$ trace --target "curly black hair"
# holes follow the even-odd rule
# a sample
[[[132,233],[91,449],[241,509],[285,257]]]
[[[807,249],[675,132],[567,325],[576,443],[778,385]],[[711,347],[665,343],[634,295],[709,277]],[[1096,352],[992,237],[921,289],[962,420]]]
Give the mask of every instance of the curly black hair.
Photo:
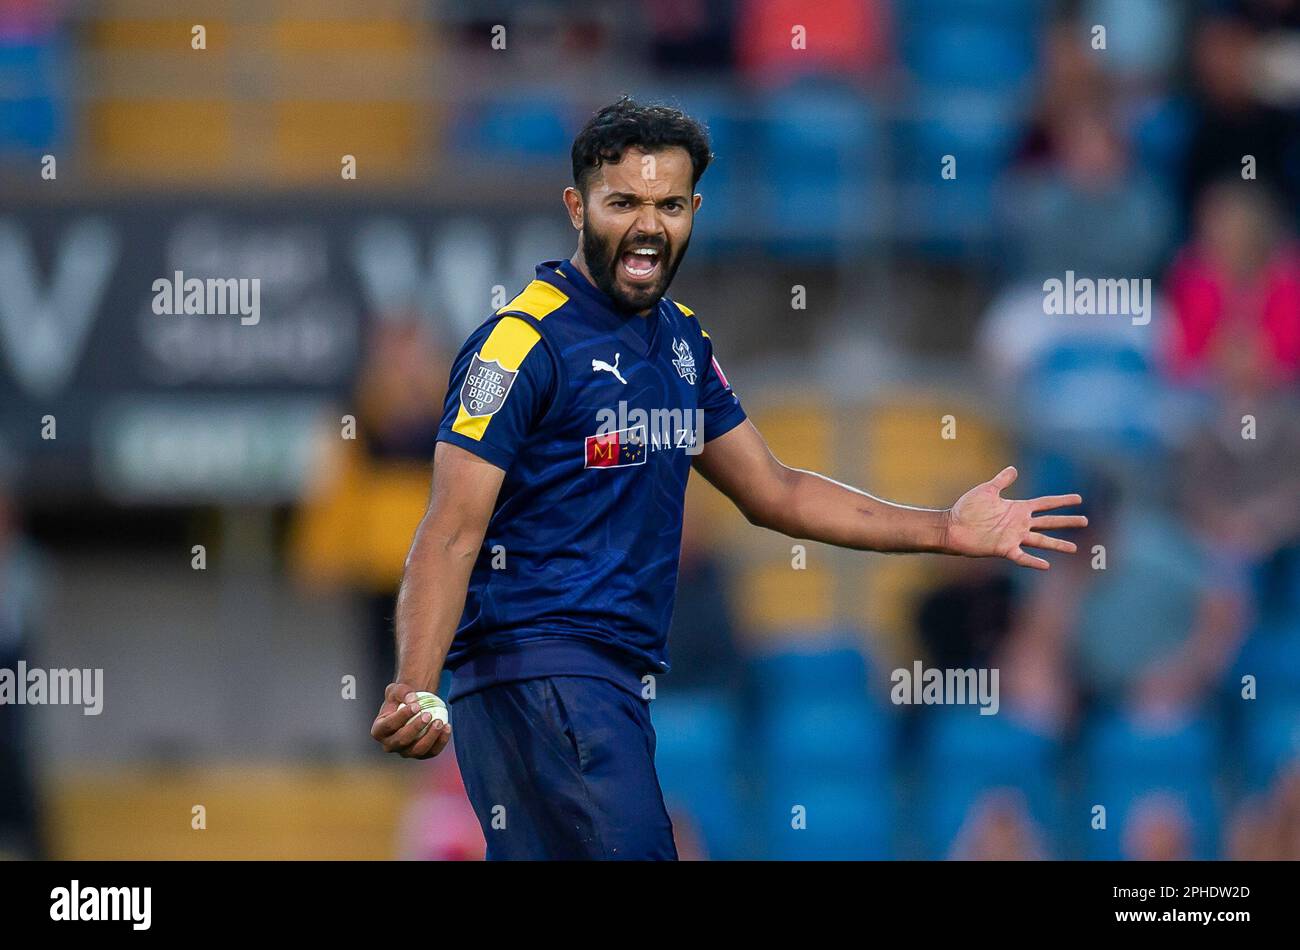
[[[603,108],[593,115],[574,140],[571,152],[574,184],[585,196],[587,183],[592,172],[605,162],[618,163],[627,148],[634,147],[649,151],[656,151],[675,146],[684,148],[690,156],[693,171],[692,188],[697,183],[713,158],[706,128],[699,122],[678,109],[662,104],[641,105],[626,95],[616,102]]]

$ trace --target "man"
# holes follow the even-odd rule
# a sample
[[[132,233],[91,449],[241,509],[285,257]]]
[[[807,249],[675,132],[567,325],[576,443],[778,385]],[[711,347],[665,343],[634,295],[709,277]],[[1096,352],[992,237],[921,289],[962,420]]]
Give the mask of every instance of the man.
[[[539,264],[536,279],[470,336],[455,364],[435,454],[430,502],[409,554],[397,608],[398,681],[389,685],[371,734],[386,750],[413,759],[437,755],[451,738],[451,727],[411,713],[415,690],[435,690],[444,667],[454,672],[450,700],[459,766],[488,843],[487,858],[676,858],[676,852],[653,762],[655,739],[641,677],[667,671],[666,635],[673,603],[686,482],[692,465],[735,503],[751,522],[796,537],[865,550],[1000,556],[1027,567],[1049,567],[1022,547],[1074,552],[1075,546],[1040,531],[1084,525],[1083,517],[1033,513],[1082,501],[1077,494],[1011,502],[998,496],[1017,476],[1013,467],[963,495],[950,510],[898,506],[777,460],[741,408],[693,311],[663,296],[685,254],[701,198],[694,189],[712,156],[703,128],[677,110],[623,100],[596,113],[572,145],[574,183],[562,196],[579,240],[573,259]]]

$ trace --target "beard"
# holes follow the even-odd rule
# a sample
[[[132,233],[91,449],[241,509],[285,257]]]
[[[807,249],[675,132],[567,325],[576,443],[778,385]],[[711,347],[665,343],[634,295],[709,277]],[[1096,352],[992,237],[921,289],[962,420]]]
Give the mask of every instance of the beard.
[[[580,233],[582,251],[596,287],[609,297],[617,310],[627,313],[637,313],[655,307],[665,294],[689,245],[689,236],[675,252],[666,239],[645,239],[631,238],[617,244],[609,237],[584,228]],[[620,285],[618,268],[623,254],[639,247],[649,247],[659,250],[662,260],[658,277],[646,286],[628,287]]]

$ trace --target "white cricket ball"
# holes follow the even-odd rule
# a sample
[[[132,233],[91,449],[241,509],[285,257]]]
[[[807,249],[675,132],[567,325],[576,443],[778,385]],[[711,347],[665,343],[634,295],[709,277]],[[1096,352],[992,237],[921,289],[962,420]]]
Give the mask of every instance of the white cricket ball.
[[[433,719],[422,727],[416,738],[422,738],[435,721],[449,723],[449,712],[445,702],[435,694],[425,691],[416,691],[415,715],[419,715],[428,710],[432,715]]]

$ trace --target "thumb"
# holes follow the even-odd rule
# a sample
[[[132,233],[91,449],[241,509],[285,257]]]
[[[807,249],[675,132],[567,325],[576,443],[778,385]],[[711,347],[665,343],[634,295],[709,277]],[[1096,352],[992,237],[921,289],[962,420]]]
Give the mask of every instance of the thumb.
[[[412,697],[415,692],[414,688],[404,683],[390,683],[385,690],[384,698],[386,702],[391,702],[395,704],[400,704],[413,701],[407,697]]]
[[[998,492],[1003,491],[1016,481],[1018,474],[1017,469],[1013,466],[1007,466],[994,477],[991,482]]]

